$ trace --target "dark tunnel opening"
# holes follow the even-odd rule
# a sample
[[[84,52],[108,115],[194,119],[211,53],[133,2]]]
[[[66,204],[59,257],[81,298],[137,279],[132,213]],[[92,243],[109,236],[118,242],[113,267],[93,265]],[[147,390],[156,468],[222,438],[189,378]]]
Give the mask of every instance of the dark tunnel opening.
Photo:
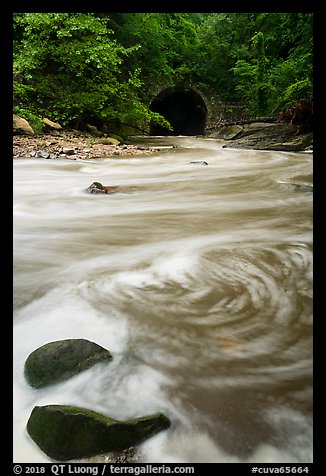
[[[203,135],[205,131],[207,109],[204,100],[196,91],[189,89],[178,90],[169,88],[162,91],[155,97],[150,106],[151,110],[160,114],[166,118],[173,127],[173,131],[170,131],[163,126],[152,123],[150,126],[150,134],[153,135]]]

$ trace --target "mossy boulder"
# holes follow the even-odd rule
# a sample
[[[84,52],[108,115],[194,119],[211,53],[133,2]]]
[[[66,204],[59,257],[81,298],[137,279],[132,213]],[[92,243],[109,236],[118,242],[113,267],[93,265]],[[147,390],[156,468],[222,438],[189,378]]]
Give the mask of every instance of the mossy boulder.
[[[219,129],[209,134],[209,137],[212,138],[227,140],[235,139],[243,130],[243,126],[239,125],[231,125],[229,126],[223,126]]]
[[[97,140],[96,143],[106,145],[112,145],[116,146],[120,144],[120,141],[117,139],[113,137],[106,137]]]
[[[169,419],[160,413],[124,421],[118,421],[88,409],[71,406],[59,405],[35,406],[27,423],[27,431],[30,436],[43,452],[53,459],[63,461],[93,456],[110,451],[122,450],[138,444],[151,437],[160,431],[169,427],[170,423]]]
[[[26,361],[24,370],[26,378],[30,385],[36,388],[40,388],[49,385],[63,381],[83,371],[100,362],[112,360],[112,356],[110,352],[99,345],[85,339],[67,339],[51,342],[46,344],[33,351],[28,357]]]

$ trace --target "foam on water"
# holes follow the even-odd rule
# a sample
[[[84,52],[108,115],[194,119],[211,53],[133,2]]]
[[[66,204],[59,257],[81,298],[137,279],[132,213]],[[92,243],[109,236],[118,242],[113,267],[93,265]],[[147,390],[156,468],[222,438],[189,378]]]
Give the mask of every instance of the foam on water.
[[[254,448],[246,448],[248,455],[241,458],[227,451],[208,434],[195,427],[188,427],[172,429],[169,434],[161,434],[141,446],[141,451],[144,461],[150,463],[266,463],[300,463],[311,462],[313,458],[312,436],[311,423],[308,419],[286,409],[275,408],[269,418],[271,418],[277,432],[285,434],[290,433],[291,437],[282,445],[276,445],[265,443],[261,444]]]

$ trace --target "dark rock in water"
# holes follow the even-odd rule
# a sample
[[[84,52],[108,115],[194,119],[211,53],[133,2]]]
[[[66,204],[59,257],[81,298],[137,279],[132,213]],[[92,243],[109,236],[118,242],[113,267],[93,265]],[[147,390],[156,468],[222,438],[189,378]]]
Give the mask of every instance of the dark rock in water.
[[[93,182],[86,190],[87,192],[94,193],[107,193],[105,189],[101,183],[97,182]]]
[[[306,184],[294,183],[292,184],[297,190],[309,192],[313,192],[313,184]]]
[[[207,165],[209,164],[205,161],[191,161],[190,164],[196,164]]]
[[[86,190],[87,192],[95,194],[98,193],[102,193],[109,194],[117,192],[128,192],[132,190],[134,188],[129,187],[113,186],[105,186],[103,185],[99,182],[93,182]]]
[[[298,182],[288,181],[278,181],[276,182],[282,186],[285,186],[292,189],[292,190],[300,192],[313,192],[313,184],[302,183]]]
[[[38,388],[63,381],[83,371],[100,362],[113,360],[110,352],[99,345],[85,339],[68,339],[48,343],[33,351],[28,357],[25,363],[25,377],[31,386]]]
[[[124,421],[117,421],[93,411],[83,408],[61,405],[35,406],[27,423],[27,431],[30,436],[43,452],[53,459],[63,461],[97,455],[105,452],[125,449],[138,444],[151,437],[160,431],[169,427],[170,423],[169,419],[160,413]]]

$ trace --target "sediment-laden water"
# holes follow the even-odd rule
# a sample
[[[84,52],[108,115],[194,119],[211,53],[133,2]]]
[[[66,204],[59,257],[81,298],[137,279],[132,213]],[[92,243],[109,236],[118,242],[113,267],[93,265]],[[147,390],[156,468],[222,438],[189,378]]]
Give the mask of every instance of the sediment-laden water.
[[[164,148],[151,156],[85,161],[14,159],[14,416],[14,462],[50,462],[26,433],[26,423],[34,405],[68,404],[86,407],[120,420],[161,411],[171,419],[172,427],[139,446],[140,462],[312,462],[312,237],[312,158],[311,154],[223,149],[221,141],[190,137],[138,138],[142,144],[180,147]],[[99,365],[63,383],[39,390],[30,388],[23,375],[25,358],[36,348],[48,342],[67,338],[87,338],[113,352],[113,362]],[[85,190],[94,180],[106,185],[131,186],[131,192],[108,195],[89,195]],[[196,163],[190,161],[206,161],[208,165]]]

